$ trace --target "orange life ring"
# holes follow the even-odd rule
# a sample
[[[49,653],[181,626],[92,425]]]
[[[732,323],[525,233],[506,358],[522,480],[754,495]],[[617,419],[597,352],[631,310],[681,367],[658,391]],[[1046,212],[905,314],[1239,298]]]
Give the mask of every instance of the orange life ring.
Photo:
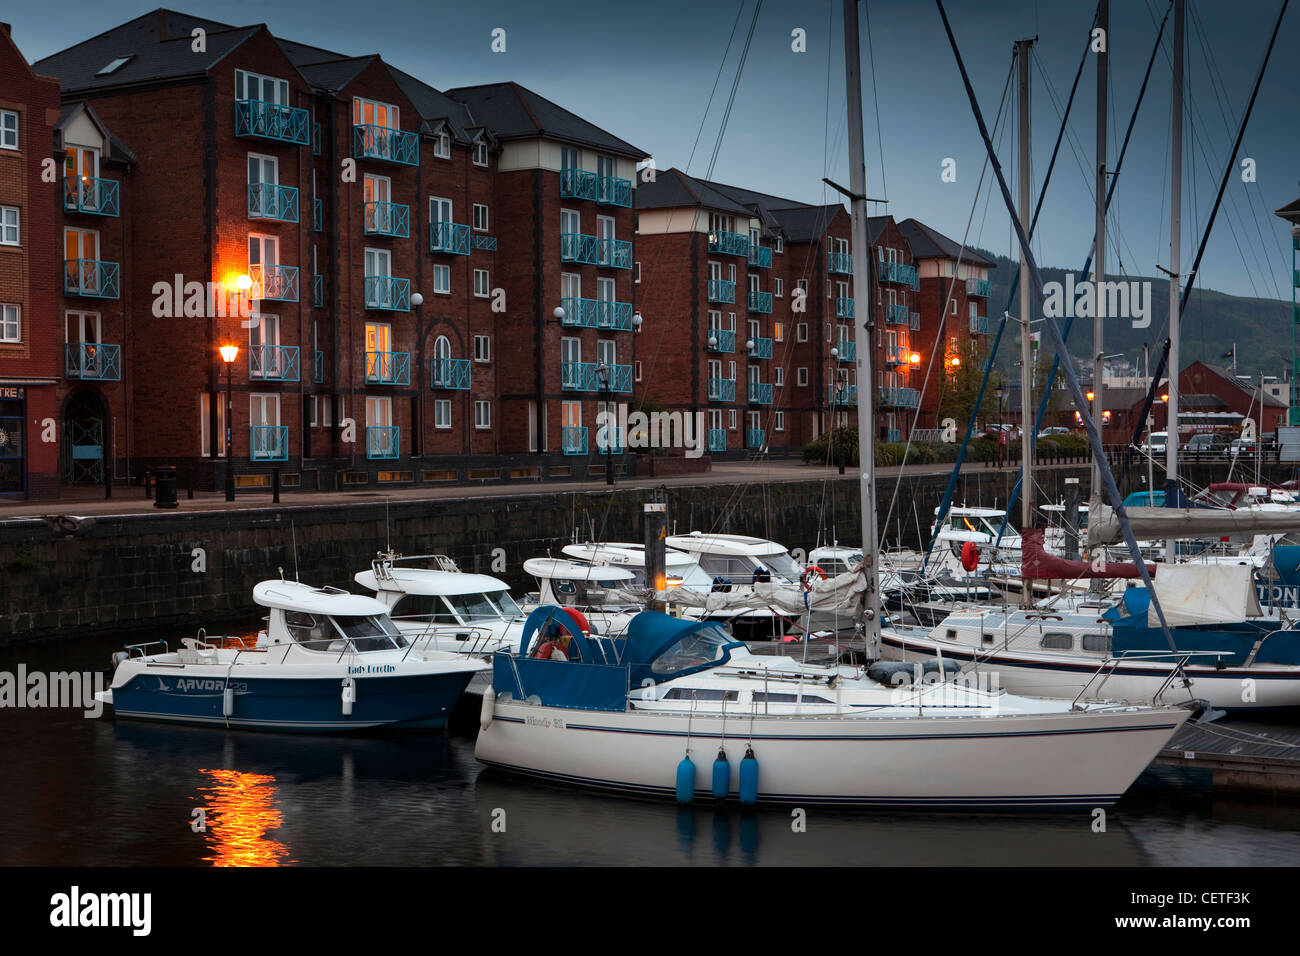
[[[826,580],[827,575],[819,566],[811,565],[802,572],[800,578],[801,585],[807,590],[811,590],[813,586],[809,583],[808,578],[814,571],[822,580]]]
[[[979,560],[979,550],[977,544],[972,541],[967,541],[962,545],[961,554],[961,563],[963,568],[968,572],[972,572],[977,569]]]

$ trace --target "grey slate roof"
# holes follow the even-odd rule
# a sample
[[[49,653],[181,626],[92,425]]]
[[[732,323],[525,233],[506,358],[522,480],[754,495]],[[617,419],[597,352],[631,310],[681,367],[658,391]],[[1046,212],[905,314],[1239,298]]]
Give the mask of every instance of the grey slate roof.
[[[996,268],[996,263],[968,247],[963,251],[960,244],[913,218],[909,218],[898,223],[899,230],[907,240],[916,259],[937,258],[957,260],[970,264],[990,268]]]
[[[446,120],[455,139],[466,144],[472,142],[474,132],[481,126],[475,122],[468,107],[416,78],[392,66],[386,65],[395,81],[419,112],[422,118],[428,122]]]
[[[702,206],[707,208],[748,217],[753,214],[750,209],[704,181],[691,177],[675,167],[656,174],[655,181],[639,183],[635,193],[635,207],[639,210]]]
[[[445,94],[467,106],[474,124],[489,127],[500,140],[540,136],[589,147],[639,160],[648,157],[649,153],[630,144],[536,93],[514,82],[499,83],[449,89]]]
[[[336,92],[344,88],[369,65],[378,59],[377,55],[370,55],[355,57],[337,57],[320,61],[298,61],[290,54],[290,59],[303,77],[315,89],[332,92]],[[281,42],[281,47],[289,54],[285,44]]]

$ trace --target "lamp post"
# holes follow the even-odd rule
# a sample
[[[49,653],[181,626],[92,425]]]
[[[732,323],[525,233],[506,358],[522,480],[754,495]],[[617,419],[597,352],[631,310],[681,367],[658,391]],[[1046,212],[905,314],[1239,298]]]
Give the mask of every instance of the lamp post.
[[[422,294],[418,291],[411,293],[409,300],[416,312],[416,327],[418,348],[417,363],[417,381],[422,374],[423,360],[425,352],[425,333],[421,307],[424,300]],[[424,428],[425,391],[422,387],[417,390],[417,400],[416,405],[417,419],[412,428],[411,452],[413,456],[423,455]]]
[[[235,483],[233,469],[233,421],[232,375],[234,363],[238,357],[239,347],[233,344],[221,346],[219,352],[226,367],[227,387],[227,396],[225,422],[225,445],[227,469],[225,487],[225,500],[232,503],[235,499]]]
[[[998,466],[1002,467],[1004,463],[1004,447],[1006,434],[1002,427],[1003,409],[1003,400],[1005,396],[1005,391],[1002,386],[998,386],[995,390],[998,406],[998,452],[997,454]]]
[[[616,427],[611,429],[608,422],[610,403],[610,386],[611,368],[603,361],[597,365],[596,375],[601,387],[601,391],[605,398],[604,405],[604,410],[607,419],[605,428],[606,438],[604,445],[604,452],[606,459],[605,477],[607,485],[612,486],[614,482],[612,454],[610,435],[617,434]]]

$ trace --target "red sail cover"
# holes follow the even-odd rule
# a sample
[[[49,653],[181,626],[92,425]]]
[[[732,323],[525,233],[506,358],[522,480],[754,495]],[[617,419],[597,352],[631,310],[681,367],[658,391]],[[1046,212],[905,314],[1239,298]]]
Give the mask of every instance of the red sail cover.
[[[1022,578],[1036,580],[1110,578],[1138,578],[1140,574],[1135,563],[1106,562],[1103,569],[1093,570],[1089,562],[1078,560],[1070,560],[1048,554],[1043,547],[1043,529],[1029,528],[1021,531],[1022,561]],[[1148,574],[1156,574],[1156,565],[1146,564]]]

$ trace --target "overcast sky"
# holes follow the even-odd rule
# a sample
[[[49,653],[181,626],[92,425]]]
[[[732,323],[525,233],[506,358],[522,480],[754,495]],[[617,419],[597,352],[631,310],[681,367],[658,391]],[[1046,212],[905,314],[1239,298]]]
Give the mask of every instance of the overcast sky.
[[[182,11],[236,25],[264,22],[278,35],[353,55],[376,53],[439,88],[514,79],[651,153],[659,169],[677,166],[704,177],[717,147],[712,178],[804,201],[834,201],[821,177],[847,182],[843,43],[839,2],[764,1],[739,87],[718,147],[722,119],[756,0],[673,0],[647,5],[569,0],[561,3],[374,0],[364,4],[334,0],[197,0],[177,5]],[[960,241],[975,206],[968,241],[1002,254],[1014,253],[1008,218],[988,176],[975,202],[985,153],[934,3],[923,0],[877,0],[861,8],[868,195],[889,200],[888,211],[899,219],[916,217]],[[1203,264],[1199,285],[1238,294],[1291,299],[1288,228],[1271,211],[1300,196],[1293,52],[1300,47],[1300,10],[1285,19],[1237,162],[1246,157],[1256,160],[1257,182],[1247,185],[1235,171]],[[1282,0],[1189,1],[1183,258],[1190,263]],[[949,0],[948,11],[987,122],[992,126],[1017,38],[1037,36],[1032,109],[1035,192],[1047,164],[1063,106],[1091,27],[1096,4],[1085,0]],[[1152,275],[1168,258],[1168,165],[1171,17],[1112,208],[1109,271]],[[1080,266],[1093,232],[1092,170],[1095,159],[1096,58],[1089,58],[1040,224],[1036,252],[1044,265]],[[1163,0],[1127,0],[1112,4],[1110,146],[1112,168],[1166,4]],[[148,3],[63,0],[55,17],[37,3],[9,9],[15,40],[31,61],[56,52],[154,8]],[[1008,176],[1014,169],[1015,127],[1009,111],[998,149]],[[943,159],[956,160],[957,182],[940,182]],[[493,28],[506,30],[506,53],[491,52]],[[805,30],[807,51],[791,51],[794,29]]]

